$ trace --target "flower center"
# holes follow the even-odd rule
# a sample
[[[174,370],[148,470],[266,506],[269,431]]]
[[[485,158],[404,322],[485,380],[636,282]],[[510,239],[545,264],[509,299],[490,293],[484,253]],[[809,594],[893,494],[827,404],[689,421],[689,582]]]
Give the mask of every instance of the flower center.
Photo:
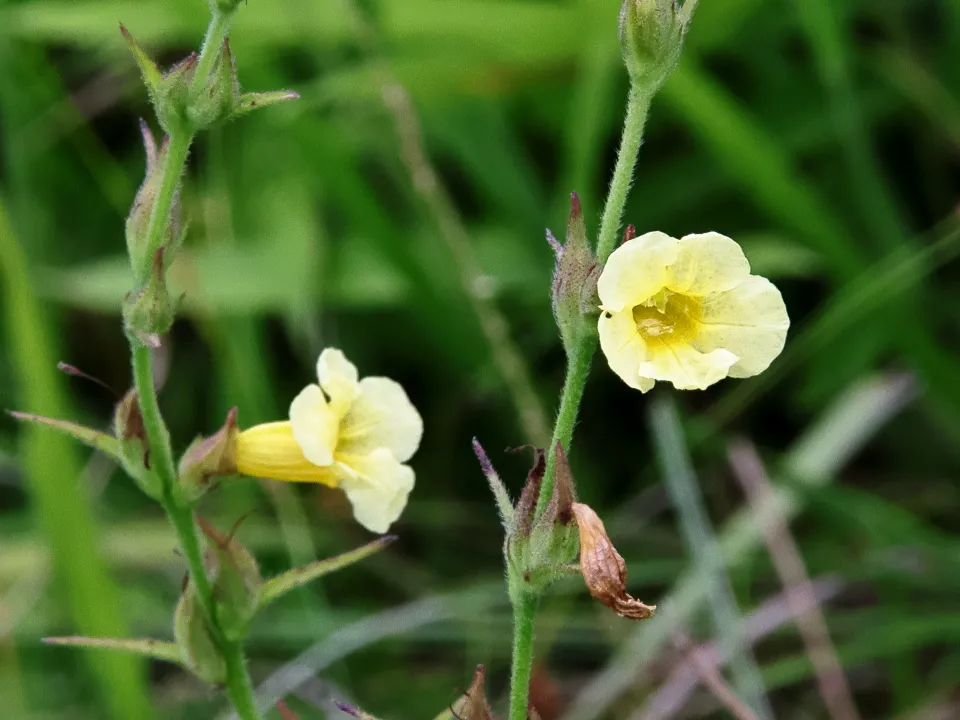
[[[663,289],[643,303],[634,307],[632,313],[638,331],[645,340],[658,339],[672,344],[689,342],[695,335],[701,312],[701,302],[696,298]]]

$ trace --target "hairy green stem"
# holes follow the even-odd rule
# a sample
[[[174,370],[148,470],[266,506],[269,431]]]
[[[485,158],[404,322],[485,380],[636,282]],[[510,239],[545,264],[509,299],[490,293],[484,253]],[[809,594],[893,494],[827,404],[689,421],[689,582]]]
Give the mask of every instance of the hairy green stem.
[[[191,96],[195,97],[200,90],[206,86],[216,60],[219,55],[236,11],[236,7],[228,11],[221,11],[215,10],[208,26],[202,46],[200,55],[190,87]]]
[[[246,665],[242,644],[238,641],[224,641],[221,646],[223,652],[227,670],[227,693],[239,717],[243,720],[259,720],[260,715],[256,705],[254,690]]]
[[[203,614],[226,663],[228,696],[242,720],[261,720],[255,704],[252,683],[247,670],[241,643],[225,638],[218,624],[215,609],[213,588],[204,566],[202,548],[192,508],[181,499],[178,489],[178,476],[168,431],[160,411],[154,378],[151,350],[135,338],[131,338],[133,375],[149,449],[149,463],[162,485],[162,505],[178,537]],[[142,259],[145,267],[136,268],[137,282],[142,285],[146,282],[154,254],[162,247],[169,228],[174,200],[183,175],[194,132],[171,135],[160,173],[160,181],[147,229],[146,253]],[[214,14],[208,29],[192,88],[205,86],[234,12]]]
[[[161,180],[150,215],[146,237],[145,252],[139,259],[142,267],[134,268],[138,288],[147,284],[155,254],[162,246],[170,224],[171,212],[193,137],[192,132],[184,134],[171,136],[160,168]]]
[[[597,261],[601,268],[614,249],[626,203],[653,93],[634,84],[630,90],[619,153],[602,217],[597,248]],[[568,451],[571,442],[580,404],[598,342],[594,332],[584,332],[577,339],[569,355],[567,372],[551,442],[548,452],[546,469],[537,504],[535,516],[539,518],[545,510],[553,491],[555,476],[556,447],[559,442]],[[537,605],[537,596],[524,596],[514,601],[514,638],[511,685],[510,720],[526,720],[530,674],[533,661],[532,637]]]
[[[509,720],[528,720],[528,700],[533,661],[533,636],[538,597],[534,594],[524,593],[513,599],[513,614],[514,622],[511,685]]]
[[[634,85],[629,92],[626,114],[618,157],[602,217],[597,247],[597,262],[601,267],[615,248],[622,218],[633,176],[633,172],[642,142],[644,129],[653,94],[647,89]]]

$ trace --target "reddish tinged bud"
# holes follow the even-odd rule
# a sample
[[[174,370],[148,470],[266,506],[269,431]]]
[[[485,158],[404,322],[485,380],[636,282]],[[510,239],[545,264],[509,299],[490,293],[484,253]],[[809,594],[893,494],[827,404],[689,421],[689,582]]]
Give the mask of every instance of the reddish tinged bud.
[[[493,714],[485,693],[485,669],[484,665],[478,665],[472,683],[464,694],[452,707],[454,717],[464,720],[493,720]]]
[[[565,245],[561,248],[549,230],[547,237],[557,257],[552,286],[552,305],[564,346],[569,354],[579,338],[586,332],[596,332],[595,316],[598,311],[599,302],[595,299],[597,276],[596,259],[588,243],[582,209],[578,195],[571,193],[571,210],[568,222]]]
[[[228,412],[224,425],[213,435],[207,438],[199,437],[190,445],[180,460],[179,467],[180,490],[187,501],[195,501],[209,490],[212,483],[217,477],[236,474],[236,439],[239,433],[237,425],[237,407]]]
[[[636,229],[634,225],[630,224],[625,229],[623,238],[622,242],[625,243],[637,237]]]

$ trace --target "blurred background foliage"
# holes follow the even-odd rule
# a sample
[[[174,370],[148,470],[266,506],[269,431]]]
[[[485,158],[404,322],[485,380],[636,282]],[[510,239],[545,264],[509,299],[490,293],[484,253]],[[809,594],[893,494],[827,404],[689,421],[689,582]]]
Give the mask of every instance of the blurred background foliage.
[[[785,354],[761,377],[676,396],[685,437],[674,432],[672,410],[624,387],[598,358],[571,454],[581,497],[599,510],[629,566],[631,592],[662,607],[659,619],[639,625],[613,617],[571,582],[543,604],[534,695],[545,719],[725,716],[703,667],[731,655],[729,682],[763,717],[852,719],[830,657],[834,651],[862,717],[960,717],[960,484],[960,395],[956,211],[960,189],[960,4],[955,0],[701,0],[681,64],[655,102],[626,219],[640,229],[682,234],[716,229],[741,241],[756,270],[781,286],[794,323]],[[529,457],[500,450],[539,441],[556,403],[565,365],[547,298],[552,258],[542,232],[564,228],[569,191],[578,190],[595,229],[615,153],[626,88],[616,37],[617,0],[396,0],[365,5],[374,35],[359,33],[350,3],[339,0],[251,0],[238,15],[231,42],[246,90],[296,89],[303,100],[253,115],[201,138],[194,148],[185,196],[189,256],[174,269],[184,308],[163,355],[167,379],[161,400],[178,447],[220,425],[228,407],[239,405],[241,425],[282,417],[324,346],[341,346],[365,373],[401,380],[425,418],[426,438],[414,461],[418,483],[391,549],[288,598],[256,620],[249,650],[254,677],[307,718],[334,716],[329,699],[354,700],[385,718],[431,718],[454,699],[479,661],[488,665],[491,692],[500,703],[508,675],[509,631],[496,512],[468,444],[477,435],[515,491]],[[121,226],[145,167],[135,120],[154,118],[116,24],[120,20],[160,61],[171,64],[199,44],[208,13],[202,0],[0,1],[0,405],[106,426],[115,399],[95,386],[55,372],[58,359],[80,367],[121,392],[131,382],[118,304],[129,283]],[[0,418],[0,694],[3,718],[207,718],[224,709],[219,697],[174,667],[39,645],[50,633],[170,637],[170,619],[185,568],[160,512],[104,458]],[[235,479],[204,500],[202,512],[224,528],[252,510],[239,532],[270,574],[368,540],[337,492]],[[810,614],[796,621],[783,587],[800,582],[799,596],[819,598],[834,647],[810,650]],[[418,135],[451,201],[431,190],[428,168],[412,165]],[[745,631],[753,652],[737,649]]]

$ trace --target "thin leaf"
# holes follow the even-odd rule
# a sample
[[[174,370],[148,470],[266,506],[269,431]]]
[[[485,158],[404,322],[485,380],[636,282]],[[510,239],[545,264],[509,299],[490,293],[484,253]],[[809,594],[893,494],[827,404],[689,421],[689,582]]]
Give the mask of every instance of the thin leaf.
[[[281,90],[277,91],[253,93],[243,93],[233,114],[234,117],[269,106],[288,101],[299,99],[301,95],[292,91]]]
[[[120,29],[129,48],[140,71],[144,81],[149,91],[152,95],[162,78],[162,74],[159,68],[139,45],[127,29],[121,24]]]
[[[320,577],[348,566],[382,550],[397,539],[396,536],[384,536],[361,547],[334,557],[318,561],[302,567],[293,569],[265,582],[261,590],[260,609],[283,595]]]
[[[88,446],[101,451],[120,462],[120,453],[119,440],[103,432],[91,429],[72,422],[16,411],[9,411],[10,416],[18,420],[40,424],[54,429],[72,437]]]
[[[63,646],[74,646],[88,648],[113,650],[135,654],[149,658],[182,665],[182,661],[177,644],[148,638],[134,639],[98,638],[75,636],[51,637],[43,638],[44,644]]]

